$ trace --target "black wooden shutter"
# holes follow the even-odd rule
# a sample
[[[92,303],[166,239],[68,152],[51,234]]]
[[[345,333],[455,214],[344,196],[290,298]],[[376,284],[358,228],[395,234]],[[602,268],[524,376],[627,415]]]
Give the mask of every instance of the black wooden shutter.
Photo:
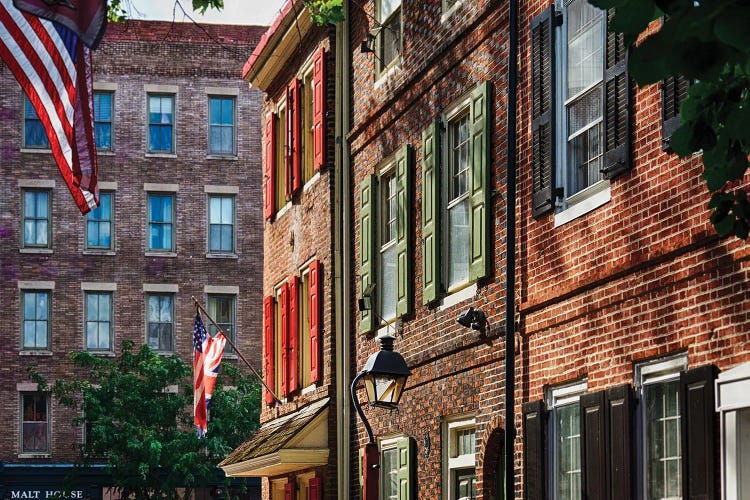
[[[685,78],[681,76],[674,76],[663,80],[661,96],[662,98],[662,148],[667,151],[671,150],[670,145],[671,134],[679,127],[680,121],[679,111],[681,103],[687,95],[689,85],[689,81]]]
[[[545,500],[545,486],[547,479],[545,471],[545,448],[546,414],[545,405],[542,400],[524,403],[522,410],[524,439],[523,457],[524,463],[524,499],[529,500]]]
[[[538,217],[551,211],[554,206],[553,192],[555,185],[555,69],[554,26],[555,13],[554,6],[550,6],[531,21],[531,51],[532,133],[532,216]]]
[[[590,500],[608,500],[607,475],[606,422],[605,415],[604,390],[595,393],[585,394],[580,397],[581,427],[581,451],[582,485],[583,498]]]
[[[717,498],[716,479],[717,474],[715,457],[717,452],[715,440],[716,426],[716,415],[714,409],[714,383],[716,368],[711,364],[680,373],[680,401],[682,413],[681,423],[683,488],[683,498],[687,500],[713,500]]]
[[[610,32],[608,27],[614,16],[614,9],[609,9],[606,14],[607,18],[607,24],[604,79],[604,141],[605,147],[602,170],[605,178],[613,179],[632,168],[631,151],[631,86],[627,69],[627,53],[623,34]]]
[[[606,391],[607,448],[609,456],[608,476],[609,482],[609,493],[608,498],[616,498],[622,500],[632,500],[634,490],[633,486],[632,467],[633,454],[632,450],[633,394],[630,385],[627,384],[611,388]]]

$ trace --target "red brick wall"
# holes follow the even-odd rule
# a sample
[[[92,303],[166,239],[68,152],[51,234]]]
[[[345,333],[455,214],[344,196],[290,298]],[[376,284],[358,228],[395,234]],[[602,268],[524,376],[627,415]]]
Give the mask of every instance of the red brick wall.
[[[262,222],[260,158],[260,91],[250,90],[238,75],[242,64],[263,31],[257,27],[228,28],[224,35],[224,48],[195,34],[195,26],[178,23],[131,22],[111,28],[95,55],[94,82],[116,83],[114,155],[100,155],[99,181],[117,182],[114,217],[116,255],[83,255],[85,221],[74,204],[49,153],[21,153],[22,93],[5,64],[0,66],[0,129],[3,176],[0,180],[0,265],[4,284],[0,289],[0,302],[4,303],[6,339],[0,348],[0,406],[8,424],[0,440],[0,461],[16,463],[19,446],[19,399],[15,383],[28,381],[26,369],[32,366],[50,380],[76,375],[67,353],[84,347],[82,282],[105,282],[118,284],[114,297],[114,346],[119,354],[122,339],[133,339],[138,346],[146,341],[144,283],[176,284],[175,321],[176,352],[188,361],[192,356],[192,328],[195,309],[191,295],[205,303],[204,285],[238,286],[237,333],[239,347],[256,367],[260,368],[261,324]],[[51,295],[51,356],[20,356],[20,293],[16,282],[22,280],[55,281],[55,289]],[[52,254],[20,254],[22,203],[18,179],[50,179],[56,182],[52,195]],[[230,185],[240,187],[236,200],[237,259],[206,259],[207,231],[207,200],[203,185]],[[175,234],[177,257],[145,257],[147,205],[144,183],[177,183]],[[176,85],[176,158],[146,158],[146,84]],[[207,87],[237,88],[237,160],[207,159]],[[72,444],[81,441],[81,430],[70,426],[71,415],[55,403],[52,407],[52,456],[45,461],[57,463],[75,460]],[[232,40],[233,33],[244,37]],[[228,360],[244,368],[238,360]]]

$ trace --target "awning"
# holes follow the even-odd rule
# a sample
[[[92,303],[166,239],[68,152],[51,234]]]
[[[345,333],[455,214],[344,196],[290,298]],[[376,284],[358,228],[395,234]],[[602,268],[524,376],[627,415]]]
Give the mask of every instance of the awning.
[[[219,465],[229,477],[264,477],[281,475],[290,472],[327,464],[329,455],[328,430],[328,406],[330,399],[326,398],[315,402],[293,413],[267,422],[250,438],[234,450]]]

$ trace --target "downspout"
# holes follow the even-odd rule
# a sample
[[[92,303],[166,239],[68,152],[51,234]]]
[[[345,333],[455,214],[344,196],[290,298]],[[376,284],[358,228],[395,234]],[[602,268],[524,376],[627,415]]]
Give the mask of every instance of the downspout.
[[[506,264],[505,323],[506,327],[505,344],[505,425],[504,441],[505,459],[505,500],[515,499],[514,451],[515,435],[514,395],[515,389],[515,266],[516,256],[516,219],[517,113],[518,41],[518,0],[509,0],[509,44],[508,59],[507,138],[506,223]]]
[[[349,116],[350,103],[349,68],[349,25],[348,2],[344,0],[343,5],[345,20],[336,25],[335,92],[335,126],[334,201],[334,275],[336,406],[338,410],[336,414],[337,486],[339,500],[348,500],[350,495],[350,401],[349,397],[350,377],[350,348],[351,310],[352,299],[350,287],[351,277],[351,256],[350,247],[351,235],[349,147],[345,139],[350,129]]]

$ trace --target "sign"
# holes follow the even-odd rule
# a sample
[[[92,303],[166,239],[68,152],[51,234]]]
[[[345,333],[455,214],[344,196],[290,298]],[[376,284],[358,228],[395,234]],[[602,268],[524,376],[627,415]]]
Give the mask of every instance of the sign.
[[[55,489],[8,489],[5,498],[16,499],[54,499],[58,498],[69,499],[84,499],[84,492],[81,490],[73,490],[67,493],[63,490]]]

